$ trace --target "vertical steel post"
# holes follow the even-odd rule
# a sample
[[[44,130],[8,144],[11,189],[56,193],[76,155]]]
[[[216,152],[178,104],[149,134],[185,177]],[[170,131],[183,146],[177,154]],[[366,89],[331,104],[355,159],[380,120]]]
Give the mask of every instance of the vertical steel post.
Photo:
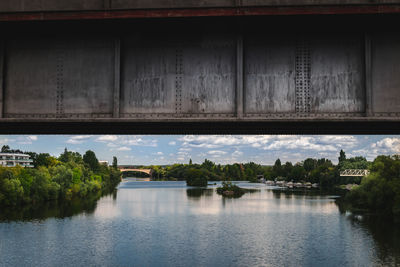
[[[121,42],[119,38],[116,38],[114,42],[115,49],[114,56],[114,86],[113,91],[114,89],[113,100],[113,117],[115,118],[119,118],[120,116],[120,81],[121,77],[120,68],[121,46]]]
[[[236,115],[239,119],[243,117],[244,107],[244,103],[243,99],[244,95],[244,85],[243,87],[244,79],[243,80],[244,73],[243,68],[244,59],[244,55],[243,36],[240,32],[237,37],[237,41],[236,43],[237,47],[236,60]]]
[[[111,8],[111,0],[103,0],[103,6],[105,10],[106,8],[106,10]]]
[[[5,41],[0,41],[0,118],[3,118],[4,116],[4,101],[5,83],[5,75],[6,71],[5,66]]]
[[[372,84],[372,43],[371,36],[368,32],[365,35],[365,91],[365,114],[368,118],[369,117],[373,116],[373,105]]]

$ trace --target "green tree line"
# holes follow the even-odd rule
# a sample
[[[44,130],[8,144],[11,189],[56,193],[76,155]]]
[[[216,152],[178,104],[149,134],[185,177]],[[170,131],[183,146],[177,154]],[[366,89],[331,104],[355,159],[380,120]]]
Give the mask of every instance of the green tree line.
[[[276,160],[273,166],[265,166],[251,162],[243,164],[239,163],[223,165],[215,163],[207,159],[201,164],[193,164],[191,160],[186,164],[175,164],[164,167],[152,165],[153,166],[143,166],[143,168],[151,168],[153,171],[153,179],[174,180],[183,180],[188,181],[188,185],[192,185],[194,180],[207,180],[202,182],[194,182],[194,184],[206,184],[206,181],[225,181],[244,180],[252,182],[257,182],[259,177],[263,177],[267,180],[280,180],[298,182],[306,182],[317,183],[323,188],[327,188],[342,184],[357,183],[361,182],[361,177],[340,177],[340,171],[347,169],[367,169],[370,163],[363,157],[346,158],[345,152],[341,150],[339,158],[339,164],[334,165],[331,160],[323,158],[319,159],[308,158],[303,161],[295,163],[289,162],[282,163],[280,159]],[[202,177],[195,179],[192,177]]]
[[[346,194],[345,201],[347,205],[350,205],[350,209],[362,210],[366,210],[370,212],[396,218],[398,220],[400,220],[400,155],[388,156],[381,155],[376,158],[370,167],[371,174],[362,179],[360,186]]]
[[[120,182],[121,174],[118,168],[100,165],[94,152],[89,150],[83,156],[76,152],[66,150],[58,158],[53,157],[46,153],[37,154],[33,152],[25,152],[33,157],[34,168],[24,168],[20,166],[12,167],[0,167],[0,205],[13,206],[28,203],[34,204],[48,201],[65,200],[69,201],[76,197],[84,198],[89,194],[95,192],[112,190]],[[3,147],[2,151],[8,151]]]

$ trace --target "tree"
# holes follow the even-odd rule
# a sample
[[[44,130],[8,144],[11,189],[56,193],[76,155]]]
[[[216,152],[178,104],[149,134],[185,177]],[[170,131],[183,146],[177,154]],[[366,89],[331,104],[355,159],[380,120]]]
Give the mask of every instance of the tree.
[[[92,171],[96,172],[99,168],[99,163],[97,158],[94,152],[90,150],[87,150],[83,157],[83,161],[87,164]]]
[[[186,181],[188,186],[197,186],[206,187],[208,182],[208,180],[204,169],[196,169],[192,168],[187,171],[187,177]]]
[[[189,160],[189,165],[192,165],[192,159]]]
[[[273,172],[272,178],[276,178],[283,175],[283,170],[280,159],[278,158],[275,162],[275,163],[272,170]]]
[[[3,145],[1,151],[1,153],[10,153],[10,147],[7,145]]]
[[[340,152],[340,155],[338,159],[339,160],[339,164],[345,161],[346,161],[346,156],[344,151],[342,149]]]
[[[311,158],[307,158],[304,162],[303,165],[304,169],[308,172],[310,172],[316,168],[317,166],[317,160]]]
[[[118,167],[117,157],[114,156],[113,159],[112,167],[115,169],[119,168]]]
[[[281,176],[283,176],[287,178],[286,180],[288,180],[293,168],[293,164],[291,162],[287,162],[281,167],[283,168]]]
[[[207,159],[204,159],[206,160],[202,163],[201,167],[206,169],[210,171],[211,171],[215,164],[211,161]]]
[[[37,155],[37,156],[33,161],[34,166],[36,167],[40,166],[44,166],[48,167],[50,164],[50,159],[49,161],[50,155],[51,154],[45,153],[41,153]]]
[[[400,156],[378,156],[371,165],[371,174],[363,178],[360,186],[350,191],[346,196],[346,201],[350,204],[352,208],[362,209],[366,209],[380,215],[384,215],[400,219]]]
[[[289,175],[288,175],[290,180],[294,180],[292,181],[297,182],[304,180],[306,172],[303,167],[304,166],[299,165],[295,165],[292,169]]]

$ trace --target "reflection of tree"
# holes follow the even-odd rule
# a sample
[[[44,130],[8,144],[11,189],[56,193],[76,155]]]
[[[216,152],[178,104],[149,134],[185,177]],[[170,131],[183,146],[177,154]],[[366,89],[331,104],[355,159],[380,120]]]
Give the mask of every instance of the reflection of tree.
[[[38,205],[27,205],[22,208],[14,209],[16,208],[6,208],[2,207],[0,214],[0,221],[21,221],[40,220],[44,220],[50,218],[62,218],[71,217],[78,214],[83,213],[92,214],[96,209],[97,205],[97,201],[103,196],[107,195],[109,194],[102,194],[100,192],[93,194],[89,195],[85,198],[77,198],[70,201],[61,202],[48,202]],[[116,189],[114,192],[108,193],[111,194],[116,198]]]
[[[197,188],[188,188],[186,191],[187,196],[188,198],[199,199],[203,196],[212,196],[213,192],[213,189]]]
[[[353,215],[348,218],[352,221],[352,223],[366,230],[372,237],[375,243],[375,249],[378,257],[380,261],[379,265],[386,266],[398,266],[400,263],[400,223],[394,223],[387,219],[382,217],[370,216],[372,217],[366,217],[361,221],[357,219]]]

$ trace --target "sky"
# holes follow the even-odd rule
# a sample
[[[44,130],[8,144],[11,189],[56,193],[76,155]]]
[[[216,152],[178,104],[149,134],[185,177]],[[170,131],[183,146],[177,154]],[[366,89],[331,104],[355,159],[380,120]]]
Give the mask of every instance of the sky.
[[[113,156],[118,157],[118,164],[125,165],[166,165],[176,163],[188,163],[190,158],[195,163],[202,163],[206,158],[220,164],[229,164],[237,162],[253,162],[264,165],[272,165],[278,157],[283,162],[290,161],[294,163],[299,162],[307,158],[327,158],[337,163],[340,149],[344,149],[347,157],[363,156],[370,160],[381,154],[387,155],[400,154],[400,135],[283,135],[0,135],[0,145],[8,145],[13,149],[19,149],[23,151],[31,151],[39,153],[48,153],[54,156],[58,156],[66,149],[83,154],[89,149],[95,152],[99,160],[108,160],[111,164]]]

